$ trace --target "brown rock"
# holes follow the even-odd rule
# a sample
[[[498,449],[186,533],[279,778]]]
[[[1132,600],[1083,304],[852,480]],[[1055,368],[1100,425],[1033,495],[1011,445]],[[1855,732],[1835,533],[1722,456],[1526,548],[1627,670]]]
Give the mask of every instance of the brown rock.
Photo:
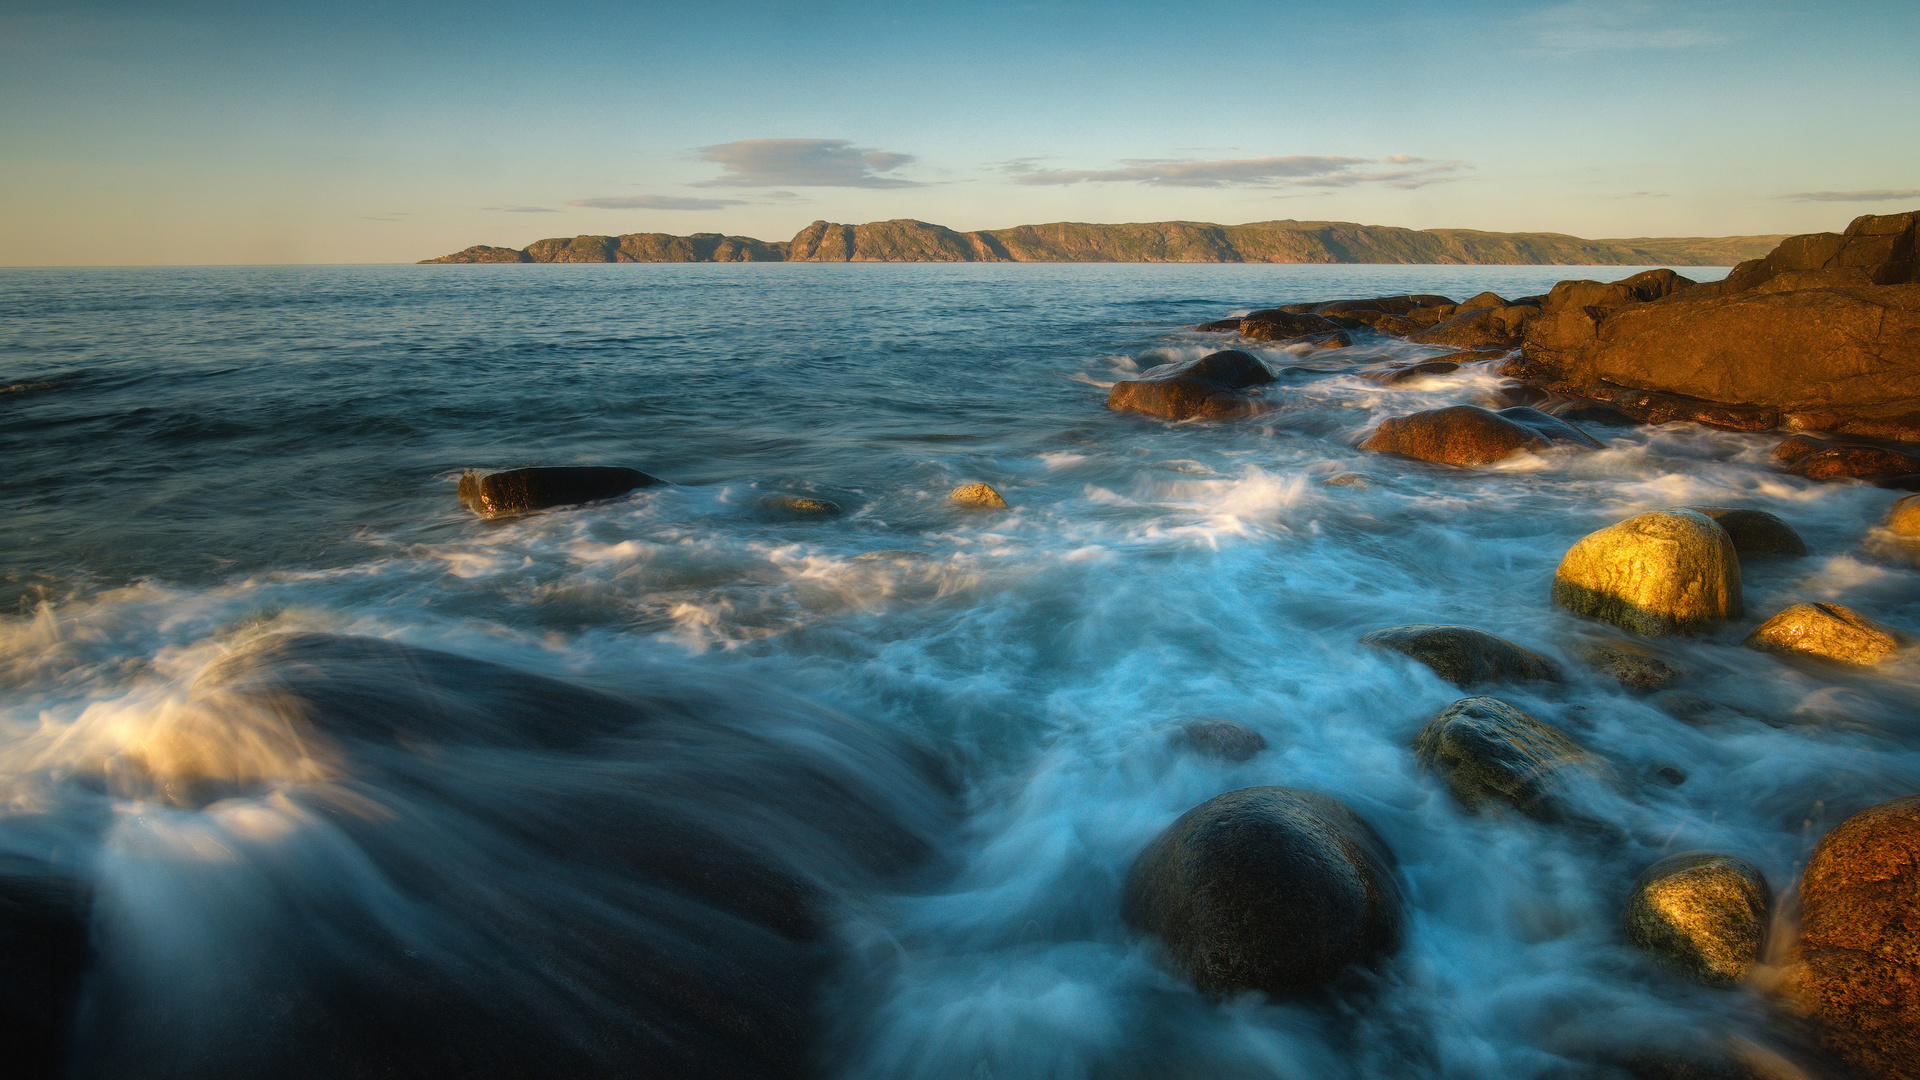
[[[1597,670],[1609,675],[1625,686],[1637,690],[1656,690],[1674,681],[1682,674],[1645,647],[1627,642],[1594,642],[1575,647],[1574,652],[1583,661]]]
[[[1920,495],[1910,495],[1897,500],[1889,509],[1885,522],[1885,527],[1899,537],[1920,537]]]
[[[1635,633],[1650,636],[1697,632],[1742,613],[1740,564],[1730,536],[1710,518],[1690,510],[1648,512],[1591,534],[1570,548],[1556,571],[1551,597],[1554,605],[1609,622]]]
[[[500,518],[556,506],[578,504],[617,496],[636,489],[665,483],[659,479],[631,468],[578,466],[524,468],[483,475],[470,470],[461,477],[458,488],[459,499],[483,518]]]
[[[949,502],[965,507],[977,509],[1008,509],[1008,504],[996,489],[986,483],[975,483],[957,487],[948,494]]]
[[[1549,315],[1588,308],[1613,309],[1663,298],[1697,283],[1666,269],[1658,269],[1640,273],[1619,281],[1605,284],[1590,280],[1569,280],[1558,283],[1548,294],[1540,306],[1543,313]]]
[[[1459,364],[1447,361],[1429,361],[1399,367],[1382,371],[1362,372],[1361,377],[1384,386],[1396,386],[1428,376],[1451,373],[1458,370]]]
[[[1474,628],[1455,625],[1412,624],[1373,631],[1361,637],[1361,643],[1398,652],[1424,663],[1443,679],[1463,688],[1477,683],[1513,680],[1560,681],[1560,674],[1552,663],[1538,654],[1489,633]]]
[[[1798,434],[1789,437],[1778,444],[1771,453],[1775,460],[1789,465],[1815,452],[1833,447],[1836,443],[1802,434]]]
[[[1739,981],[1761,960],[1771,916],[1772,892],[1761,872],[1747,861],[1726,855],[1696,852],[1670,856],[1648,867],[1636,881],[1622,916],[1628,941],[1708,985],[1728,985]]]
[[[1477,466],[1499,461],[1523,452],[1551,449],[1552,443],[1536,431],[1483,408],[1465,405],[1421,412],[1385,420],[1360,447],[1369,451],[1398,454],[1422,460],[1462,466]]]
[[[1458,304],[1456,315],[1483,309],[1500,308],[1510,306],[1510,302],[1491,291],[1484,291]]]
[[[1418,760],[1441,777],[1462,807],[1476,811],[1490,802],[1504,803],[1538,819],[1555,820],[1565,816],[1565,792],[1570,771],[1588,771],[1594,760],[1562,732],[1495,698],[1482,696],[1457,700],[1434,718],[1418,736],[1413,747]]]
[[[1811,553],[1803,539],[1784,520],[1768,512],[1750,508],[1707,506],[1692,506],[1684,508],[1703,514],[1712,519],[1727,532],[1738,554],[1743,558],[1754,556],[1802,557]]]
[[[1206,756],[1232,761],[1244,761],[1254,756],[1267,747],[1267,740],[1255,730],[1237,722],[1215,717],[1196,717],[1182,722],[1179,726],[1184,737],[1197,751]]]
[[[1323,485],[1330,486],[1344,486],[1365,488],[1374,486],[1374,478],[1365,473],[1355,472],[1341,472],[1327,477],[1319,482]]]
[[[1151,842],[1134,863],[1123,886],[1123,915],[1128,923],[1159,938],[1201,992],[1214,995],[1256,990],[1282,996],[1322,986],[1352,966],[1369,964],[1398,947],[1404,917],[1390,852],[1364,820],[1336,800],[1318,794],[1284,787],[1253,787],[1220,795],[1188,811]]]
[[[1193,329],[1197,331],[1208,332],[1219,332],[1238,331],[1243,320],[1237,316],[1213,321],[1197,325]]]
[[[1749,647],[1766,651],[1803,655],[1855,666],[1872,666],[1896,654],[1905,642],[1904,636],[1841,605],[1829,603],[1809,603],[1790,606],[1755,629],[1743,643]]]
[[[1825,1047],[1870,1080],[1920,1080],[1920,795],[1890,801],[1849,818],[1820,841],[1800,883],[1801,932],[1785,987],[1817,1024]]]
[[[1266,309],[1253,312],[1242,318],[1239,331],[1244,338],[1256,341],[1281,341],[1314,334],[1334,332],[1343,329],[1340,325],[1320,315],[1288,312],[1280,309]]]
[[[1425,344],[1443,345],[1461,349],[1477,349],[1489,347],[1512,347],[1520,344],[1525,326],[1540,315],[1539,309],[1530,305],[1512,305],[1468,310],[1464,308],[1446,321],[1408,336],[1409,340]]]
[[[1260,360],[1241,350],[1226,350],[1187,362],[1158,367],[1145,372],[1140,379],[1117,382],[1110,391],[1108,407],[1115,410],[1137,411],[1176,420],[1198,417],[1214,418],[1242,416],[1258,411],[1256,401],[1242,391],[1274,381],[1273,375]]]
[[[1857,478],[1867,479],[1900,476],[1920,473],[1920,458],[1883,447],[1863,445],[1841,445],[1818,449],[1795,458],[1787,468],[1788,472],[1809,479],[1823,481]]]

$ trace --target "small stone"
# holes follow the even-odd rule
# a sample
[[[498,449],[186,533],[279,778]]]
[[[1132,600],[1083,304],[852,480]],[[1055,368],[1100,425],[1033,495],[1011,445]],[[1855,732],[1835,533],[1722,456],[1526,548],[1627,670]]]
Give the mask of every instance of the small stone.
[[[1708,985],[1729,985],[1742,979],[1761,958],[1771,917],[1772,893],[1763,875],[1752,864],[1732,856],[1694,852],[1667,857],[1647,868],[1635,883],[1623,915],[1628,941]]]
[[[841,506],[828,500],[786,495],[770,495],[760,500],[758,505],[764,509],[804,517],[829,516],[841,514]]]
[[[1432,668],[1441,678],[1463,688],[1478,683],[1505,680],[1560,681],[1560,672],[1547,658],[1479,629],[1454,625],[1412,624],[1373,631],[1361,637],[1361,643],[1403,653]]]
[[[975,509],[1008,509],[1008,504],[996,489],[986,483],[982,482],[958,486],[949,493],[948,500],[957,505]]]
[[[1457,700],[1436,716],[1422,731],[1413,745],[1417,759],[1443,779],[1454,796],[1467,810],[1476,811],[1489,802],[1505,803],[1532,817],[1551,821],[1563,816],[1562,793],[1569,770],[1587,771],[1593,763],[1591,756],[1559,730],[1536,719],[1500,699],[1482,696]]]
[[[1368,474],[1357,472],[1342,472],[1325,478],[1319,482],[1326,486],[1340,486],[1366,488],[1374,486],[1375,482],[1374,478]]]
[[[1895,655],[1905,642],[1904,636],[1841,605],[1829,603],[1796,604],[1780,612],[1753,631],[1743,644],[1759,650],[1810,656],[1855,666],[1873,666]]]
[[[1552,603],[1575,613],[1598,618],[1644,636],[1695,633],[1742,613],[1740,564],[1728,533],[1705,515],[1688,509],[1645,513],[1586,536],[1571,547],[1557,569],[1552,589]]]
[[[1268,746],[1266,739],[1256,731],[1235,721],[1212,717],[1196,717],[1179,723],[1185,737],[1196,750],[1206,756],[1232,761],[1244,761],[1254,756]]]
[[[1576,647],[1575,651],[1581,660],[1598,670],[1611,676],[1628,688],[1640,690],[1655,690],[1674,681],[1682,674],[1645,648],[1628,642],[1589,643]]]

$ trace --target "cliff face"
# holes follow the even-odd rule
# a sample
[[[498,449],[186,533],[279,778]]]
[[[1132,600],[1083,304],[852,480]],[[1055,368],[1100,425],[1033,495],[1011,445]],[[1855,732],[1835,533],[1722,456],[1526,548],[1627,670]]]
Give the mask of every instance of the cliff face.
[[[1552,233],[1497,233],[1456,229],[1418,230],[1337,222],[1270,221],[1233,226],[1191,222],[1120,224],[1056,223],[963,233],[910,218],[856,225],[815,221],[785,243],[708,233],[683,237],[657,233],[546,239],[531,244],[523,251],[482,245],[426,262],[729,262],[733,261],[1030,262],[1173,262],[1638,265],[1728,265],[1766,253],[1781,236],[1592,240]]]

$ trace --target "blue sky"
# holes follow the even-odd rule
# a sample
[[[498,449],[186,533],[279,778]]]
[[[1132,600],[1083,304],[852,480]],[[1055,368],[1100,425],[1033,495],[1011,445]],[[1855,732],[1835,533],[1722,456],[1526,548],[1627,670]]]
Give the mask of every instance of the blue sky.
[[[784,240],[808,222],[914,217],[968,230],[1050,221],[1331,219],[1406,226],[1558,231],[1596,237],[1836,230],[1856,214],[1920,208],[1920,2],[1609,2],[929,4],[883,3],[479,4],[0,2],[0,265],[411,261],[481,242],[517,246],[541,237],[590,233],[715,231]]]

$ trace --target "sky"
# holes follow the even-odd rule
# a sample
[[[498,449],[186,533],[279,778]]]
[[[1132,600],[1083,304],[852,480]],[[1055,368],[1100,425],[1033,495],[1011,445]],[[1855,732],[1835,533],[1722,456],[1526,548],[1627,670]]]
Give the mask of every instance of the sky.
[[[0,265],[412,262],[480,243],[517,247],[550,235],[713,232],[785,240],[810,222],[916,218],[965,230],[1047,222],[1335,220],[1410,227],[1562,232],[1596,238],[1836,231],[1857,215],[1920,209],[1920,0],[1570,0],[1007,3],[810,3],[709,0],[676,3],[142,2],[0,0]]]

